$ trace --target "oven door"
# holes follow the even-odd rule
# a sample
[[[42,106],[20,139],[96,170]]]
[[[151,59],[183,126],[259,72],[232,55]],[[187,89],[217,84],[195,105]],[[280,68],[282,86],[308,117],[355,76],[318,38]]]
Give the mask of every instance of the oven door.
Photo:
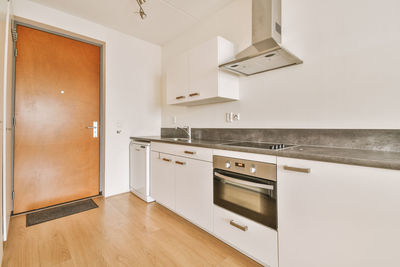
[[[238,214],[272,228],[277,230],[277,194],[276,181],[269,180],[245,175],[226,171],[218,169],[214,169],[214,194],[214,204]]]

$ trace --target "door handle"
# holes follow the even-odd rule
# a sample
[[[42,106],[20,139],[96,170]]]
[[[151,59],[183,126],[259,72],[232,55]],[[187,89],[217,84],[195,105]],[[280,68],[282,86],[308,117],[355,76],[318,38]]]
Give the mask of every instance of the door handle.
[[[243,180],[226,176],[227,175],[223,175],[217,172],[214,172],[214,174],[217,178],[218,177],[227,182],[231,182],[232,183],[246,186],[250,186],[258,188],[260,188],[273,191],[274,190],[274,186],[273,185],[261,184],[253,182]]]
[[[194,151],[184,151],[185,154],[195,155],[197,153]]]
[[[191,97],[198,96],[201,94],[197,93],[192,93],[188,95]]]
[[[93,129],[93,137],[96,138],[98,137],[98,123],[97,121],[93,121],[93,126],[89,126],[86,128],[91,129]]]

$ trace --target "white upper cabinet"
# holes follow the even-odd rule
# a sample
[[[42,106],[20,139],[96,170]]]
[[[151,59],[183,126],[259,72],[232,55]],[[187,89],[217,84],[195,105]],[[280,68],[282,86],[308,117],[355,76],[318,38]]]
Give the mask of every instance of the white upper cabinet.
[[[187,92],[189,84],[189,77],[188,58],[188,54],[184,53],[173,60],[170,64],[167,71],[167,104],[174,104],[181,103],[187,100]]]
[[[235,53],[234,44],[221,37],[216,37],[171,60],[167,68],[167,104],[194,105],[239,100],[239,81],[236,75],[219,70],[218,66],[223,63],[234,58]]]

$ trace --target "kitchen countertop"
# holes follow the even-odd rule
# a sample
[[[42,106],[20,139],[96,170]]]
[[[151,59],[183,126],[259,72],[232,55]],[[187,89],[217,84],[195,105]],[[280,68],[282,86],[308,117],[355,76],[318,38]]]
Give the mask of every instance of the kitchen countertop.
[[[231,146],[228,144],[236,141],[227,141],[199,140],[193,139],[190,143],[186,141],[174,140],[171,138],[165,138],[158,136],[149,136],[147,137],[131,137],[131,139],[139,141],[151,141],[175,144],[202,147],[215,149],[228,150],[252,153],[271,155],[309,160],[321,161],[328,162],[371,167],[400,170],[400,152],[391,152],[341,148],[314,146],[300,146],[290,147],[279,151],[247,147],[243,147]]]

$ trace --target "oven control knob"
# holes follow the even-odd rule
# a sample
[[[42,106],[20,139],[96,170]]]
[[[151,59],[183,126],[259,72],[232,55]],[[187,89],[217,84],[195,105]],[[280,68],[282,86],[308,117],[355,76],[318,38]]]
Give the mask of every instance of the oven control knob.
[[[255,172],[256,174],[256,167],[254,165],[250,167],[250,172],[254,174]]]
[[[225,165],[226,168],[230,168],[231,167],[231,163],[230,162],[226,162]]]

